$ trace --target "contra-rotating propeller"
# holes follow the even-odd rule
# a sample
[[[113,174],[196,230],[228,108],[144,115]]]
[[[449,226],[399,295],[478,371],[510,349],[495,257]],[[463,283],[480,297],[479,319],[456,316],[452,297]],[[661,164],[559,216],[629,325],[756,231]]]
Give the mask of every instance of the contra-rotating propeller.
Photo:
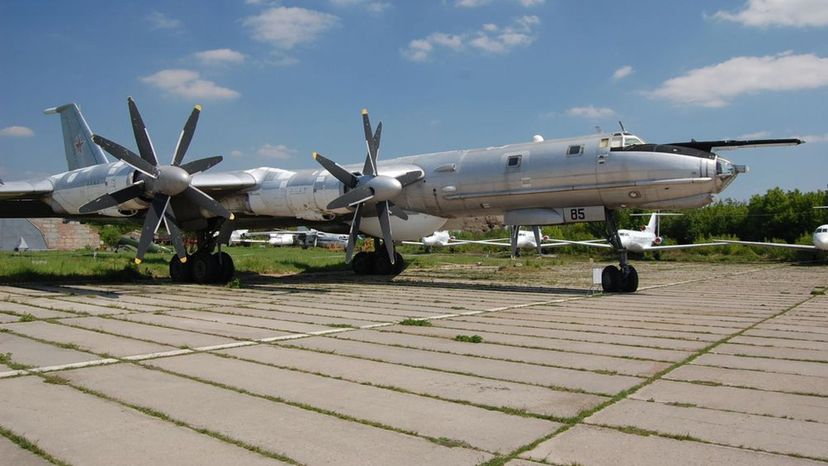
[[[356,240],[360,230],[360,222],[368,209],[375,208],[382,234],[382,238],[388,254],[391,264],[395,263],[395,251],[389,216],[394,215],[404,220],[408,219],[407,214],[390,201],[400,194],[405,187],[423,178],[424,174],[421,170],[409,171],[395,177],[379,174],[377,170],[377,160],[382,128],[382,122],[378,124],[376,131],[372,131],[367,109],[363,109],[362,114],[365,137],[368,151],[362,173],[351,173],[338,164],[315,152],[312,157],[346,186],[346,192],[328,204],[327,208],[332,210],[347,207],[355,208],[346,250],[346,263],[351,261]]]
[[[202,106],[196,105],[189,117],[181,133],[170,165],[159,165],[157,158],[148,133],[134,100],[129,96],[128,105],[134,134],[140,156],[118,144],[98,135],[93,135],[93,141],[113,156],[125,162],[139,172],[134,183],[124,188],[101,196],[80,207],[80,213],[90,213],[113,207],[138,197],[147,197],[153,199],[146,213],[137,249],[135,262],[140,264],[152,241],[155,233],[163,221],[166,225],[178,257],[182,263],[187,261],[187,253],[170,200],[178,196],[215,216],[233,220],[234,215],[208,195],[192,185],[192,175],[206,170],[222,161],[222,156],[210,157],[193,161],[182,165],[181,163],[192,139]]]

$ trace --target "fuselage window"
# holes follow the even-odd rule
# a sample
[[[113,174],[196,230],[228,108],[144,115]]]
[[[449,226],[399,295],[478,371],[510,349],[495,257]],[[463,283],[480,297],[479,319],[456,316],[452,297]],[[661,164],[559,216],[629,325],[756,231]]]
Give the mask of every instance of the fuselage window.
[[[583,151],[583,146],[581,145],[570,145],[567,150],[567,156],[575,156],[580,155]]]
[[[520,166],[522,157],[521,155],[512,155],[508,157],[507,162],[507,166],[511,168],[515,168]]]
[[[602,148],[607,148],[609,144],[609,138],[603,138],[600,140],[599,147]]]

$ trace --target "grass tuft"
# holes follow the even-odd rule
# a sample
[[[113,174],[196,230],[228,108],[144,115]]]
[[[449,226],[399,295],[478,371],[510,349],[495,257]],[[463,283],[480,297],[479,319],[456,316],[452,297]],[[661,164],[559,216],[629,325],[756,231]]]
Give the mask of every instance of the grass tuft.
[[[401,325],[408,326],[414,326],[429,327],[433,325],[430,321],[421,319],[408,318],[398,323]]]
[[[38,320],[36,317],[29,313],[24,313],[26,314],[21,315],[18,321],[19,322],[30,322]]]
[[[474,343],[480,343],[484,340],[481,336],[477,335],[458,335],[453,339],[456,341]]]

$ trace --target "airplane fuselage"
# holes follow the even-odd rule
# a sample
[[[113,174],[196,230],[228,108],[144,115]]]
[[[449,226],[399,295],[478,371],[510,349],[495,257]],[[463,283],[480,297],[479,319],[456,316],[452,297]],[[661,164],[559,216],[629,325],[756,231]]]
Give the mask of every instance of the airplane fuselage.
[[[739,170],[729,162],[711,153],[672,146],[634,145],[625,147],[615,140],[627,136],[616,133],[467,150],[458,150],[390,159],[378,163],[379,174],[393,176],[420,169],[425,177],[404,190],[393,202],[413,215],[408,221],[392,218],[395,239],[415,239],[439,229],[448,218],[488,215],[516,215],[520,224],[552,224],[596,219],[576,217],[575,208],[565,212],[561,208],[596,207],[634,207],[650,209],[690,208],[706,205],[735,178]],[[243,171],[195,174],[192,184],[206,191],[230,177],[245,180],[250,187],[230,193],[212,194],[227,208],[236,214],[293,218],[302,221],[332,221],[350,214],[350,208],[329,210],[326,205],[345,192],[343,184],[323,169],[290,171],[273,168],[258,168]],[[135,179],[135,170],[121,161],[84,168],[49,177],[55,189],[47,201],[57,214],[77,215],[81,205],[96,197],[130,185]],[[147,207],[146,200],[136,199],[100,213],[112,217],[130,216]],[[363,223],[362,230],[373,235],[377,220],[369,215]],[[346,168],[358,173],[362,167],[352,166]]]
[[[814,247],[819,250],[828,251],[828,224],[822,225],[816,229],[813,235],[812,239]]]

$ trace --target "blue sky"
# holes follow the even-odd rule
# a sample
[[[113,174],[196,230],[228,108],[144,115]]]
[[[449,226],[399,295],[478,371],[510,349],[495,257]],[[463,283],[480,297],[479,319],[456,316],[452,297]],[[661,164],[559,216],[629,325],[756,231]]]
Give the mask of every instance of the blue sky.
[[[627,129],[652,142],[749,137],[806,137],[808,144],[798,147],[727,152],[722,155],[752,168],[723,194],[741,200],[775,186],[805,190],[826,189],[828,175],[828,0],[637,1],[519,0],[432,0],[180,1],[175,2],[80,0],[70,2],[0,0],[0,178],[13,180],[65,171],[59,118],[41,114],[44,108],[77,101],[93,131],[134,148],[125,97],[135,97],[162,160],[168,158],[192,105],[200,103],[204,109],[188,159],[221,154],[226,160],[213,170],[271,166],[290,169],[314,167],[310,154],[315,149],[344,164],[365,158],[359,109],[368,107],[374,120],[384,121],[381,158],[465,147],[481,147],[530,140],[535,133],[550,138],[592,133],[596,125],[612,131],[622,119]]]

